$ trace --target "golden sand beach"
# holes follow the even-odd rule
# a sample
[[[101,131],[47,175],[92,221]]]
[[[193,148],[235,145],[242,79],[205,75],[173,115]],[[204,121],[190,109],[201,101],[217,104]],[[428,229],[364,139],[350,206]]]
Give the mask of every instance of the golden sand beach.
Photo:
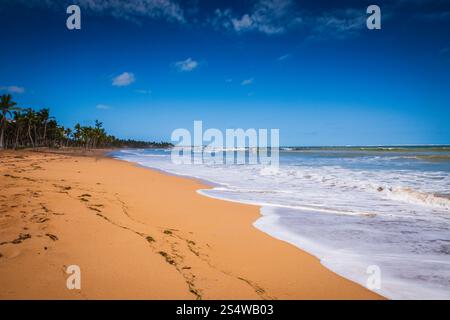
[[[96,154],[61,153],[22,151],[0,151],[0,299],[383,299],[382,297],[328,270],[314,257],[287,243],[277,240],[254,228],[251,224],[260,216],[258,207],[212,199],[199,195],[196,190],[209,187],[196,180],[168,175]],[[81,272],[81,290],[68,290],[66,284],[68,265],[79,265]]]

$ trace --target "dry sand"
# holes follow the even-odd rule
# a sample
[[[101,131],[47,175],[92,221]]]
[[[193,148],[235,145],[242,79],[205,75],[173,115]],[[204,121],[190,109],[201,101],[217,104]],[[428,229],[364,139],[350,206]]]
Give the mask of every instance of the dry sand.
[[[252,224],[259,216],[259,207],[211,199],[197,194],[196,190],[208,187],[195,180],[168,175],[135,166],[129,163],[104,157],[25,151],[1,151],[0,156],[0,299],[381,299],[382,297],[328,270],[314,257],[289,244],[275,239],[255,229]],[[66,286],[66,267],[77,264],[81,269],[81,290],[68,290]]]

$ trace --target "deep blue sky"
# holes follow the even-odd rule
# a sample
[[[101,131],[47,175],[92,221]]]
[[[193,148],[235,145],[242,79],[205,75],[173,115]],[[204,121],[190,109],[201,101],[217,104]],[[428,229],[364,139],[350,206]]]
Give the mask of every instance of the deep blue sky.
[[[192,128],[193,120],[203,120],[205,127],[228,128],[280,128],[281,145],[450,144],[450,1],[431,0],[355,1],[302,1],[280,0],[220,1],[133,0],[124,2],[109,0],[50,1],[40,0],[0,0],[1,39],[0,60],[0,90],[4,93],[10,91],[21,107],[47,107],[64,125],[91,124],[99,118],[110,133],[120,137],[167,141],[175,128]],[[69,3],[78,3],[82,11],[82,30],[70,32],[66,27],[66,8]],[[369,4],[379,4],[382,12],[382,30],[370,31],[365,27],[366,9]]]

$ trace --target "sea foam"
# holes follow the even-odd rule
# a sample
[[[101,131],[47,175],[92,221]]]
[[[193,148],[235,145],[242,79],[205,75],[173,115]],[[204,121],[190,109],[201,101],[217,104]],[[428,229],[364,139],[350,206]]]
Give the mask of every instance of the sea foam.
[[[377,292],[393,299],[450,299],[450,208],[448,195],[450,190],[450,163],[443,161],[427,161],[428,153],[395,152],[390,149],[380,151],[342,150],[324,150],[301,152],[292,148],[280,152],[280,167],[276,170],[258,165],[220,165],[216,164],[176,165],[170,160],[170,152],[159,150],[130,150],[114,153],[115,157],[174,174],[198,178],[212,183],[214,188],[197,191],[205,196],[261,206],[262,217],[253,224],[260,230],[309,252],[319,258],[324,265],[341,275],[365,286],[368,278],[367,267],[375,265],[381,269],[381,288]]]

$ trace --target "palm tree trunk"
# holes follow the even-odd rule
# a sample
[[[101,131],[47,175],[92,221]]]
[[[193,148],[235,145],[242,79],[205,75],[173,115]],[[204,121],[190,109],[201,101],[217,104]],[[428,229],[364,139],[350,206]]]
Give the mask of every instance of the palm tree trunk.
[[[32,146],[34,149],[34,142],[32,138],[31,131],[31,127],[29,124],[28,129],[28,135]]]
[[[17,125],[16,135],[14,145],[14,149],[17,149],[17,147],[19,140],[20,131],[20,127],[21,126]]]
[[[40,142],[40,139],[38,134],[37,133],[36,127],[34,124],[33,128],[34,134],[34,140],[36,145],[39,146]]]
[[[43,136],[43,141],[46,146],[47,144],[46,140],[47,126],[47,121],[45,121],[44,131]]]
[[[4,132],[5,126],[4,124],[5,120],[4,122],[5,117],[3,117],[0,123],[0,149],[3,149],[4,147]]]

